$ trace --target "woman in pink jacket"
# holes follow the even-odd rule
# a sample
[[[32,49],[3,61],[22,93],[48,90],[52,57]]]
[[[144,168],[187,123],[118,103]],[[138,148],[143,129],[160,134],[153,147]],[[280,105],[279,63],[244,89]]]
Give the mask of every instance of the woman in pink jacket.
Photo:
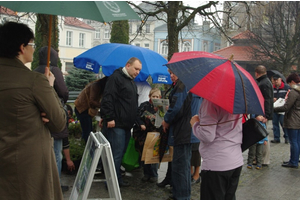
[[[243,160],[241,148],[242,138],[242,114],[232,114],[220,107],[205,99],[203,99],[198,115],[193,116],[190,122],[195,136],[201,141],[200,143],[199,150],[203,160],[201,170],[201,178],[202,182],[200,191],[202,200],[224,199],[229,200],[235,199],[235,194],[238,184],[239,178],[243,164]]]

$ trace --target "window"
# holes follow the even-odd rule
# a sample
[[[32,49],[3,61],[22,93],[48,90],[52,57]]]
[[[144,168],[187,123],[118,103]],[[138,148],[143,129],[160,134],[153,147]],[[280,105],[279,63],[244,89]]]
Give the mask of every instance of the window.
[[[66,67],[65,71],[69,72],[74,68],[75,68],[72,62],[66,62]]]
[[[215,43],[214,46],[214,51],[216,51],[220,49],[220,44],[219,43]]]
[[[132,23],[130,23],[129,26],[129,32],[131,35],[132,31]]]
[[[144,46],[145,48],[149,49],[149,45],[150,47],[149,43],[145,43]]]
[[[140,43],[137,43],[134,45],[140,47]]]
[[[105,29],[104,35],[104,39],[109,39],[110,37],[110,33],[108,29]]]
[[[208,41],[203,41],[203,43],[202,50],[208,52],[208,48],[209,50],[208,46],[209,47]]]
[[[168,53],[168,44],[165,42],[163,42],[161,46],[161,54],[163,55],[167,55]]]
[[[182,51],[184,52],[191,51],[191,43],[189,42],[184,42],[183,45]]]
[[[68,46],[72,46],[72,36],[73,32],[69,31],[67,31],[66,35],[67,33],[66,38],[66,45]]]
[[[146,24],[146,33],[150,33],[150,24]]]
[[[136,27],[136,33],[139,33],[139,30],[140,26],[138,24]]]
[[[95,39],[100,39],[100,29],[96,29],[95,32]]]
[[[85,35],[84,33],[79,33],[79,47],[84,47],[84,43]]]

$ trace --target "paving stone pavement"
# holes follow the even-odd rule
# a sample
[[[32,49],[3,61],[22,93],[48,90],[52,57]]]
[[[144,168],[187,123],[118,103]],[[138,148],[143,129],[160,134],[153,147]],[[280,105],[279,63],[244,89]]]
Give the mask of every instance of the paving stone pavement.
[[[248,151],[243,152],[244,163],[236,195],[236,200],[300,200],[300,169],[292,169],[281,167],[282,162],[289,160],[289,144],[281,143],[275,144],[271,143],[270,165],[267,167],[263,167],[263,170],[249,169],[246,167]],[[170,187],[162,188],[157,187],[155,183],[146,182],[142,182],[143,173],[141,169],[138,169],[131,172],[126,172],[124,179],[128,181],[132,186],[120,189],[122,198],[122,199],[127,200],[167,200],[170,194]],[[109,198],[109,194],[105,187],[104,183],[98,182],[93,182],[88,197],[94,199]],[[76,175],[70,175],[63,173],[61,178],[63,185],[67,185],[70,187],[69,191],[64,192],[64,200],[68,200],[76,177]],[[192,185],[191,199],[193,200],[200,199],[200,183]],[[159,176],[157,181],[160,182],[164,179],[167,169],[167,163],[162,163],[158,172]],[[271,141],[273,138],[272,126],[268,126],[268,130]]]

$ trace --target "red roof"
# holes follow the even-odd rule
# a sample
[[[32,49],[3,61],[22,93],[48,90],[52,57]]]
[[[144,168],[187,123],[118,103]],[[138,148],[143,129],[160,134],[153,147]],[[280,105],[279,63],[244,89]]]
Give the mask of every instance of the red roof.
[[[76,26],[74,27],[79,27],[87,29],[96,30],[93,27],[85,23],[74,17],[65,17],[64,20],[65,25]]]
[[[233,40],[244,39],[250,39],[252,35],[253,36],[254,36],[253,32],[252,34],[251,31],[247,30],[245,31],[240,33],[232,37]]]
[[[251,50],[252,48],[248,46],[237,46],[231,45],[233,46],[226,47],[222,49],[215,51],[212,53],[217,54],[223,56],[224,58],[228,58],[229,59],[233,54],[233,60],[238,61],[255,61],[252,57]]]
[[[17,16],[16,12],[13,11],[9,9],[2,6],[0,6],[0,14],[5,14],[15,16]]]
[[[232,38],[234,42],[234,43],[232,46],[226,47],[222,49],[215,51],[212,53],[218,54],[229,59],[233,54],[233,60],[238,61],[245,61],[247,62],[252,61],[256,61],[258,60],[254,60],[253,57],[252,51],[254,50],[252,48],[249,44],[248,46],[244,44],[246,42],[244,41],[250,40],[251,36],[253,36],[253,34],[251,31],[247,30],[234,36]],[[240,45],[235,45],[235,44],[239,44]]]

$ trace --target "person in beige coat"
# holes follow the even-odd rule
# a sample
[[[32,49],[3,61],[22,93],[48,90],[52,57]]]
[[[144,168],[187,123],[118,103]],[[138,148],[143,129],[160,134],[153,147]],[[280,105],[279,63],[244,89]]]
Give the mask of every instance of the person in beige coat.
[[[24,64],[32,61],[35,48],[33,32],[27,25],[13,22],[8,22],[0,26],[0,129],[0,198],[7,200],[42,200],[59,200],[63,199],[55,159],[50,131],[57,132],[62,131],[66,123],[66,114],[52,86],[55,78],[48,68],[44,74],[34,72],[27,68]]]

